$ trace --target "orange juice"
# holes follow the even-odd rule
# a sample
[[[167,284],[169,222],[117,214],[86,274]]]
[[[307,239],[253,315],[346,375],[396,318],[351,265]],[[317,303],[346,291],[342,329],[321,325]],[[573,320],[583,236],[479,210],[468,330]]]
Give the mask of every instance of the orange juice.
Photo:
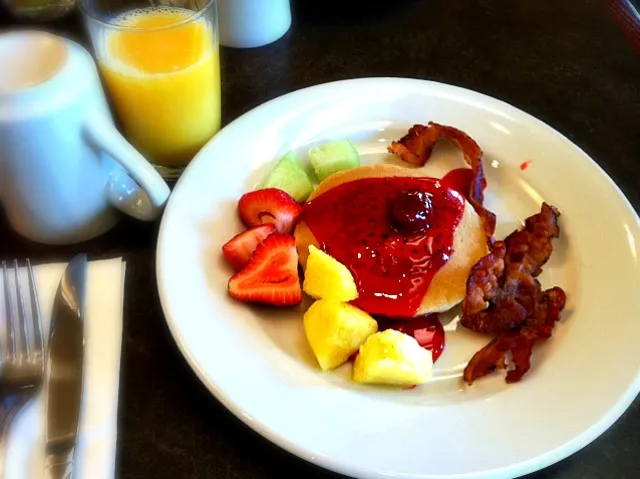
[[[107,33],[101,48],[99,62],[107,89],[127,138],[146,158],[155,164],[170,167],[184,166],[207,141],[219,130],[221,121],[219,56],[216,36],[211,26],[204,17],[189,19],[193,11],[176,7],[161,6],[138,9],[127,12],[116,19],[114,23],[125,28]]]

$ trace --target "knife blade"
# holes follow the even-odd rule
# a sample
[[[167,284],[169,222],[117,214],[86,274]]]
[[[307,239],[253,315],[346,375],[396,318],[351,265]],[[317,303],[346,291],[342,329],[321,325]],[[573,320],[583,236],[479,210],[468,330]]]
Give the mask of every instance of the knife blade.
[[[51,318],[50,336],[48,346],[46,397],[46,410],[45,477],[52,479],[69,478],[73,474],[75,449],[81,407],[83,376],[84,342],[84,314],[86,283],[87,259],[86,253],[74,257],[68,264],[61,280],[54,300]]]

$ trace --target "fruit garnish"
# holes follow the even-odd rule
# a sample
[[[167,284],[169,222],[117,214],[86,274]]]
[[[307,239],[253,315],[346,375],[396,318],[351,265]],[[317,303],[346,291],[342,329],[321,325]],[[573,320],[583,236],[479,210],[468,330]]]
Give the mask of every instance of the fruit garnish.
[[[262,188],[278,188],[290,194],[296,201],[301,202],[305,201],[313,191],[313,187],[307,174],[301,165],[293,152],[289,152],[283,156],[264,182],[261,185]]]
[[[423,191],[416,190],[402,192],[393,199],[391,205],[391,222],[400,233],[411,234],[421,231],[429,227],[431,223],[432,202],[429,195]]]
[[[353,277],[348,268],[329,255],[313,245],[310,245],[303,286],[303,290],[311,296],[317,299],[331,299],[342,302],[347,302],[357,298],[358,294],[357,288]]]
[[[274,233],[257,246],[247,265],[243,269],[232,276],[228,284],[228,291],[231,296],[239,301],[255,303],[262,303],[277,306],[287,306],[299,304],[303,298],[298,273],[298,258],[294,236]]]
[[[347,139],[326,143],[309,149],[308,156],[316,177],[321,181],[332,174],[344,170],[360,166],[360,159],[357,149]]]
[[[321,299],[312,304],[304,316],[304,327],[307,339],[323,371],[334,369],[347,361],[353,355],[369,336],[377,331],[377,322],[369,315],[356,307],[330,299]]]
[[[223,245],[222,250],[225,257],[237,272],[246,265],[259,244],[267,237],[276,231],[275,225],[271,224],[263,224],[249,229],[235,236],[225,244]]]
[[[301,211],[301,207],[296,200],[284,191],[276,188],[267,188],[250,192],[243,195],[239,200],[238,207],[240,218],[247,227],[257,226],[261,224],[274,224],[280,233],[287,234],[291,232]]]
[[[433,365],[431,353],[421,347],[413,337],[392,329],[388,329],[370,336],[360,348],[353,367],[353,380],[360,383],[381,384],[403,386],[408,386],[425,383],[431,378]]]

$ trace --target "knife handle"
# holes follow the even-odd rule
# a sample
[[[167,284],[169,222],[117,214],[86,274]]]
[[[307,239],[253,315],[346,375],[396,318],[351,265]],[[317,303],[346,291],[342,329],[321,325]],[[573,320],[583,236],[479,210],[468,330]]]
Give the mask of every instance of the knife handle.
[[[44,479],[71,479],[72,477],[74,463],[73,459],[74,455],[74,450],[72,449],[63,452],[51,453],[47,454],[45,462],[45,472]]]

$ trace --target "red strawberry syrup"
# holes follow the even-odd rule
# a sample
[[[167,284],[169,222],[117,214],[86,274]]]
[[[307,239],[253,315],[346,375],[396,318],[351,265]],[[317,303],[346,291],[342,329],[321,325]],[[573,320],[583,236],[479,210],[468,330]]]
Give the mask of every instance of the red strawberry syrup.
[[[345,183],[333,188],[303,206],[302,218],[323,250],[348,267],[353,275],[360,294],[353,304],[371,314],[394,318],[409,318],[415,316],[434,276],[447,261],[453,252],[453,238],[455,230],[464,213],[465,197],[442,180],[431,178],[388,177],[384,178],[367,178]],[[422,230],[409,234],[399,231],[393,221],[390,212],[394,201],[401,195],[421,190],[430,197],[429,225]]]
[[[461,193],[467,198],[474,179],[473,172],[470,168],[461,168],[450,171],[442,178],[442,182],[447,186]]]
[[[525,171],[530,165],[532,162],[532,160],[526,160],[520,164],[520,167],[521,171]]]

